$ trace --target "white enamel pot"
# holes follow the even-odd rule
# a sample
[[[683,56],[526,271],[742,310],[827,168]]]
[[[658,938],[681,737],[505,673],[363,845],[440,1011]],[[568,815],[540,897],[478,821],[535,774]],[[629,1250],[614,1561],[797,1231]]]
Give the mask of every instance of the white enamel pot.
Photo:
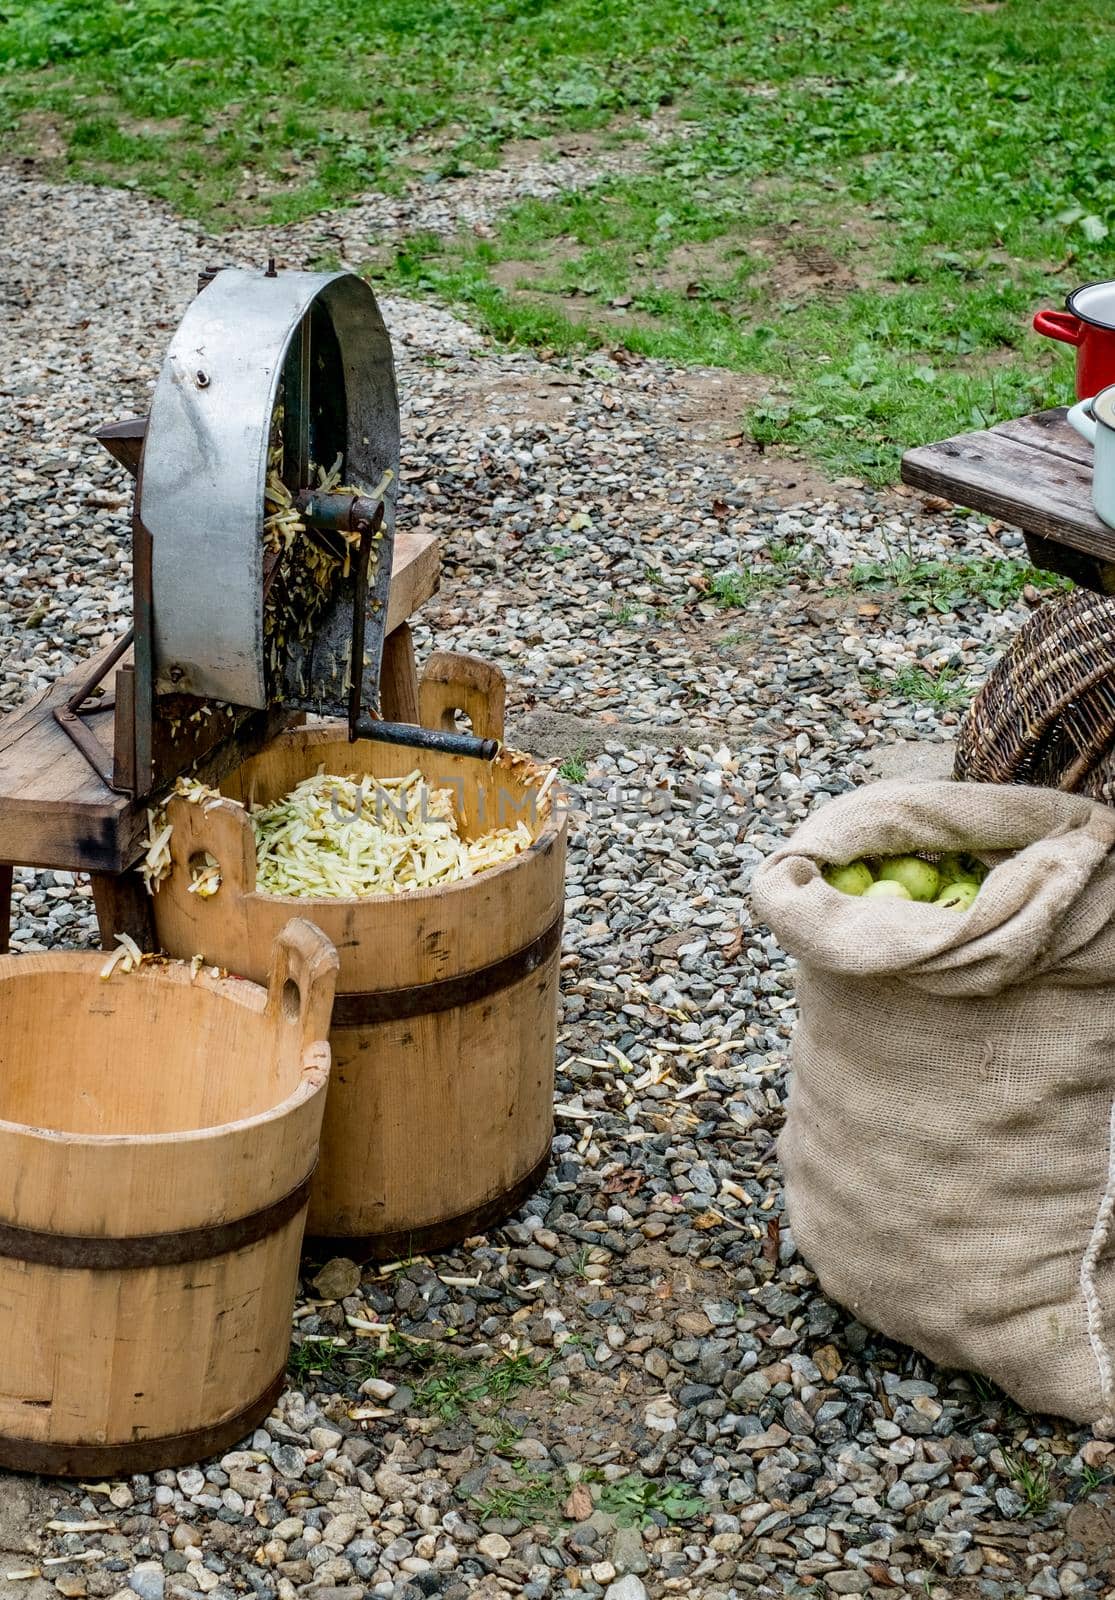
[[[1066,421],[1083,437],[1094,445],[1093,487],[1093,504],[1098,517],[1110,526],[1115,527],[1115,385],[1110,385],[1094,397],[1080,401],[1068,411]]]

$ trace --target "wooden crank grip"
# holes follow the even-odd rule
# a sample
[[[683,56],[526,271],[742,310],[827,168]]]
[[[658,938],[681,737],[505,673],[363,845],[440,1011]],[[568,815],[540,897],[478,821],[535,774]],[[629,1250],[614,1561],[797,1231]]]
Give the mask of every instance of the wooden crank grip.
[[[166,809],[167,820],[173,830],[169,846],[174,870],[182,893],[190,882],[190,859],[207,851],[217,860],[223,885],[239,895],[254,893],[256,886],[256,853],[255,840],[247,810],[236,802],[222,798],[197,804],[177,794],[171,798]],[[201,900],[200,904],[218,904],[221,896],[219,891],[211,900]]]
[[[460,710],[470,718],[473,732],[479,737],[503,741],[506,693],[506,679],[501,669],[484,659],[461,652],[435,651],[426,661],[419,687],[419,710],[421,726],[452,731],[456,728],[455,713]]]
[[[321,930],[305,918],[295,917],[287,922],[275,940],[268,983],[268,1009],[278,1026],[296,1024],[299,1053],[304,1055],[313,1045],[328,1040],[340,957],[333,944]]]

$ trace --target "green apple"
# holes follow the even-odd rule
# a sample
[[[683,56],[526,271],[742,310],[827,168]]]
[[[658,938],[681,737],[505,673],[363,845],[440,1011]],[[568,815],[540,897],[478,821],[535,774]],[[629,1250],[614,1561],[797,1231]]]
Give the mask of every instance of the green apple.
[[[946,853],[938,860],[937,865],[943,887],[971,876],[966,866],[963,856],[959,853]]]
[[[913,896],[904,884],[896,880],[880,879],[872,884],[864,893],[864,898],[887,898],[903,900],[912,900]]]
[[[987,872],[987,868],[975,858],[964,853],[949,853],[942,856],[937,864],[943,886],[962,881],[971,881],[981,883]]]
[[[934,904],[942,908],[963,912],[968,910],[979,893],[980,884],[970,879],[959,879],[949,884],[937,897]]]
[[[824,877],[831,886],[843,893],[854,896],[861,896],[871,888],[873,881],[871,872],[863,862],[858,861],[842,866],[829,866],[824,869]]]
[[[940,873],[935,865],[918,857],[906,855],[883,860],[878,873],[880,881],[898,882],[905,888],[910,898],[922,902],[932,901],[940,891],[941,885]]]

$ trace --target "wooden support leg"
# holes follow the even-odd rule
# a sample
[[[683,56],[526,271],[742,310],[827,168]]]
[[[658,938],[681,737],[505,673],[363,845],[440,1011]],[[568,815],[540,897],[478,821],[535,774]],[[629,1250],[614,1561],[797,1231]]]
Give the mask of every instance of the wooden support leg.
[[[120,874],[91,874],[91,880],[102,946],[106,950],[114,948],[117,934],[123,932],[133,938],[142,950],[150,951],[156,948],[151,902],[139,873],[131,871]]]
[[[386,721],[419,724],[418,680],[412,634],[408,625],[403,623],[386,636],[384,646],[380,682],[380,696],[382,715]]]
[[[0,954],[8,954],[10,949],[13,872],[13,866],[3,862],[0,866]]]

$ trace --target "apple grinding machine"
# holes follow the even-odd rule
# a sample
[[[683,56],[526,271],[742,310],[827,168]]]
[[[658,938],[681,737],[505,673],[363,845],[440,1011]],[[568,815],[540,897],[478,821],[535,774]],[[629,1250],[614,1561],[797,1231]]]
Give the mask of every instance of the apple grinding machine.
[[[108,788],[138,802],[228,747],[228,767],[246,757],[304,712],[345,719],[351,739],[379,739],[492,760],[498,745],[468,734],[384,721],[377,714],[392,559],[400,442],[399,412],[390,342],[372,290],[352,273],[278,271],[208,270],[169,345],[147,417],[107,425],[96,437],[136,478],[133,514],[133,627],[52,713]],[[112,758],[88,724],[111,710],[115,721]],[[114,672],[113,695],[103,686]]]

